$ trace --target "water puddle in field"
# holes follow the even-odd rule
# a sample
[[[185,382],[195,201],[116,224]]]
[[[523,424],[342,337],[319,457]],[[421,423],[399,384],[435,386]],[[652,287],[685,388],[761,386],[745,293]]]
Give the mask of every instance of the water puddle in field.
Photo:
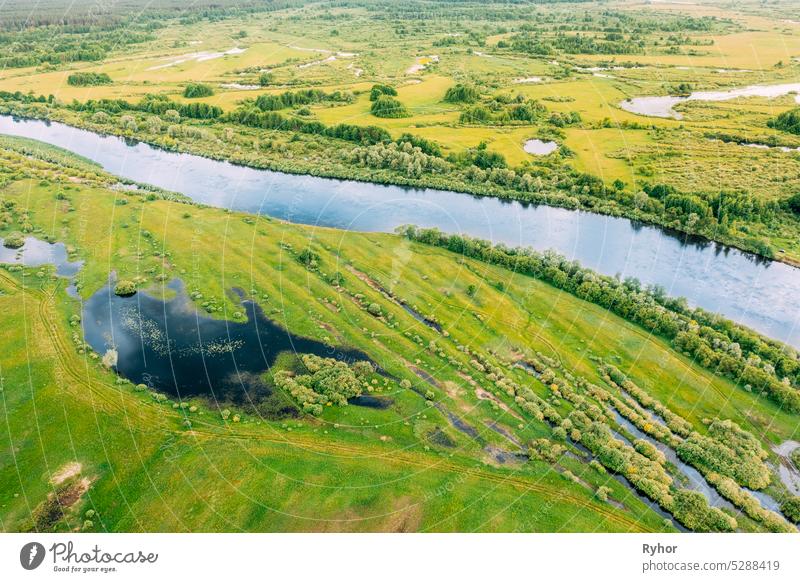
[[[519,368],[520,368],[528,372],[537,378],[541,378],[541,373],[533,366],[524,360],[517,360],[514,365]]]
[[[4,239],[0,236],[0,263],[17,264],[28,267],[40,266],[50,264],[55,266],[57,275],[65,277],[74,277],[83,265],[82,261],[69,262],[66,246],[62,243],[49,243],[35,237],[27,236],[22,247],[13,249],[3,246]]]
[[[669,462],[675,466],[686,480],[682,485],[691,490],[701,493],[713,507],[729,509],[736,512],[740,511],[723,497],[709,484],[698,470],[682,461],[673,449],[643,432],[629,420],[612,408],[612,412],[618,424],[626,429],[626,431],[636,438],[647,441],[663,454]],[[612,430],[612,432],[618,439],[629,442],[625,437]]]
[[[553,141],[545,141],[538,139],[531,139],[526,141],[523,148],[525,152],[535,155],[547,155],[557,150],[559,145]]]
[[[361,396],[354,397],[348,400],[349,404],[362,407],[381,410],[389,408],[393,404],[393,400],[387,397],[366,395],[359,395]]]
[[[280,353],[312,354],[349,362],[370,359],[358,350],[329,346],[316,340],[295,335],[266,317],[260,306],[248,300],[241,301],[241,308],[247,320],[233,321],[213,319],[199,312],[189,299],[180,280],[173,280],[167,287],[175,296],[166,301],[141,291],[129,297],[116,297],[110,285],[99,290],[84,303],[83,324],[86,342],[100,355],[113,348],[117,353],[116,371],[135,384],[144,384],[153,389],[178,397],[202,395],[217,399],[251,403],[273,393],[261,379]]]
[[[773,98],[794,93],[800,92],[800,82],[775,85],[755,85],[723,91],[697,91],[685,96],[655,96],[635,97],[621,102],[620,106],[623,110],[633,113],[646,116],[681,119],[681,115],[673,109],[675,105],[685,101],[724,101],[738,98],[755,97]],[[800,104],[800,95],[795,95],[795,101]]]

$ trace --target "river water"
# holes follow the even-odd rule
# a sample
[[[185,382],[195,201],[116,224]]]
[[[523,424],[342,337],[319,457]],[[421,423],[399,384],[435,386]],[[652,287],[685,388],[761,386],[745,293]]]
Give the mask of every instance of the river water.
[[[781,263],[766,261],[722,245],[676,235],[661,228],[646,226],[621,218],[545,206],[537,206],[448,191],[407,188],[259,170],[199,156],[165,151],[143,143],[102,135],[57,123],[0,116],[0,133],[24,136],[59,146],[98,162],[108,171],[122,177],[182,193],[196,201],[213,206],[264,214],[296,223],[358,231],[391,232],[400,225],[411,224],[469,235],[513,246],[529,246],[540,250],[553,249],[585,266],[605,274],[637,277],[642,283],[662,285],[670,295],[686,297],[691,304],[720,314],[800,348],[800,310],[796,309],[800,291],[800,270]]]
[[[619,105],[622,109],[632,113],[648,116],[681,119],[681,115],[672,108],[677,104],[686,101],[724,101],[744,97],[761,97],[772,98],[794,93],[800,93],[800,82],[774,85],[754,85],[746,87],[720,91],[697,91],[685,96],[653,96],[635,97],[624,101]],[[795,101],[800,104],[800,96],[795,95]]]

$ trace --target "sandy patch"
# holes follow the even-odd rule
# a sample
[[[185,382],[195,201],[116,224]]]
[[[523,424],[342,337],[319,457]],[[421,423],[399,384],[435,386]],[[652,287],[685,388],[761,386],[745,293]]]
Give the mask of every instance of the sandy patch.
[[[406,74],[415,74],[420,72],[426,69],[428,65],[439,62],[439,55],[429,55],[427,56],[417,57],[414,65],[413,65],[406,70]]]
[[[236,83],[224,83],[219,85],[221,88],[235,90],[257,90],[263,88],[259,85],[252,85]]]
[[[69,479],[79,475],[82,469],[82,464],[77,462],[71,462],[64,465],[55,473],[51,477],[51,483],[58,485]]]

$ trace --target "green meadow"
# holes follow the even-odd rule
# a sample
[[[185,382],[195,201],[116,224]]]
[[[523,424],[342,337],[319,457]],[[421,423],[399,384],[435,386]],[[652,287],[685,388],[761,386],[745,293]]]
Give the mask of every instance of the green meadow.
[[[123,182],[88,160],[32,140],[0,136],[0,236],[10,257],[26,236],[64,245],[69,260],[83,263],[73,282],[56,274],[55,266],[0,265],[0,531],[114,532],[363,531],[412,532],[797,532],[799,497],[782,473],[800,469],[777,445],[798,439],[798,352],[746,330],[701,315],[631,283],[585,273],[557,258],[422,233],[374,234],[292,224],[272,218],[197,205],[174,193]],[[273,170],[451,190],[623,216],[692,233],[796,265],[800,260],[800,136],[774,125],[777,115],[797,108],[797,94],[678,103],[675,118],[640,115],[622,109],[624,99],[798,82],[800,33],[791,4],[729,3],[558,2],[529,5],[459,2],[289,2],[279,7],[203,2],[193,11],[164,0],[139,13],[133,0],[97,20],[79,4],[63,23],[63,0],[44,2],[38,26],[27,26],[24,7],[13,1],[0,19],[0,114],[54,120],[163,147]],[[251,301],[281,330],[331,348],[358,349],[372,366],[324,361],[316,371],[300,353],[283,352],[257,375],[266,401],[201,393],[185,399],[135,383],[117,371],[112,337],[104,354],[87,344],[81,304],[124,283],[117,294],[177,302],[173,281],[182,282],[196,320],[249,324],[242,302]],[[532,138],[556,143],[553,153],[538,156],[524,148]],[[776,500],[780,511],[767,510],[752,494],[756,489]],[[376,115],[375,98],[400,102],[393,112]],[[703,494],[687,475],[687,466],[702,474]],[[351,391],[387,405],[359,406]],[[524,274],[514,256],[541,266]]]

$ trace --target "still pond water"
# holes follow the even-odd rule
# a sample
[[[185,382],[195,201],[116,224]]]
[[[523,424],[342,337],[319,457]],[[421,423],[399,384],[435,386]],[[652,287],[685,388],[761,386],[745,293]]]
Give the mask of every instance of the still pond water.
[[[309,353],[350,362],[369,359],[362,352],[329,346],[319,341],[294,335],[266,317],[258,305],[250,301],[242,301],[242,310],[248,319],[242,322],[213,319],[198,312],[189,299],[180,280],[174,280],[168,286],[175,296],[165,301],[142,292],[130,297],[120,297],[114,294],[111,286],[104,287],[89,298],[83,305],[83,325],[86,342],[101,356],[113,347],[117,353],[116,371],[131,381],[177,397],[204,395],[217,399],[250,402],[262,398],[268,390],[259,378],[282,352]]]

